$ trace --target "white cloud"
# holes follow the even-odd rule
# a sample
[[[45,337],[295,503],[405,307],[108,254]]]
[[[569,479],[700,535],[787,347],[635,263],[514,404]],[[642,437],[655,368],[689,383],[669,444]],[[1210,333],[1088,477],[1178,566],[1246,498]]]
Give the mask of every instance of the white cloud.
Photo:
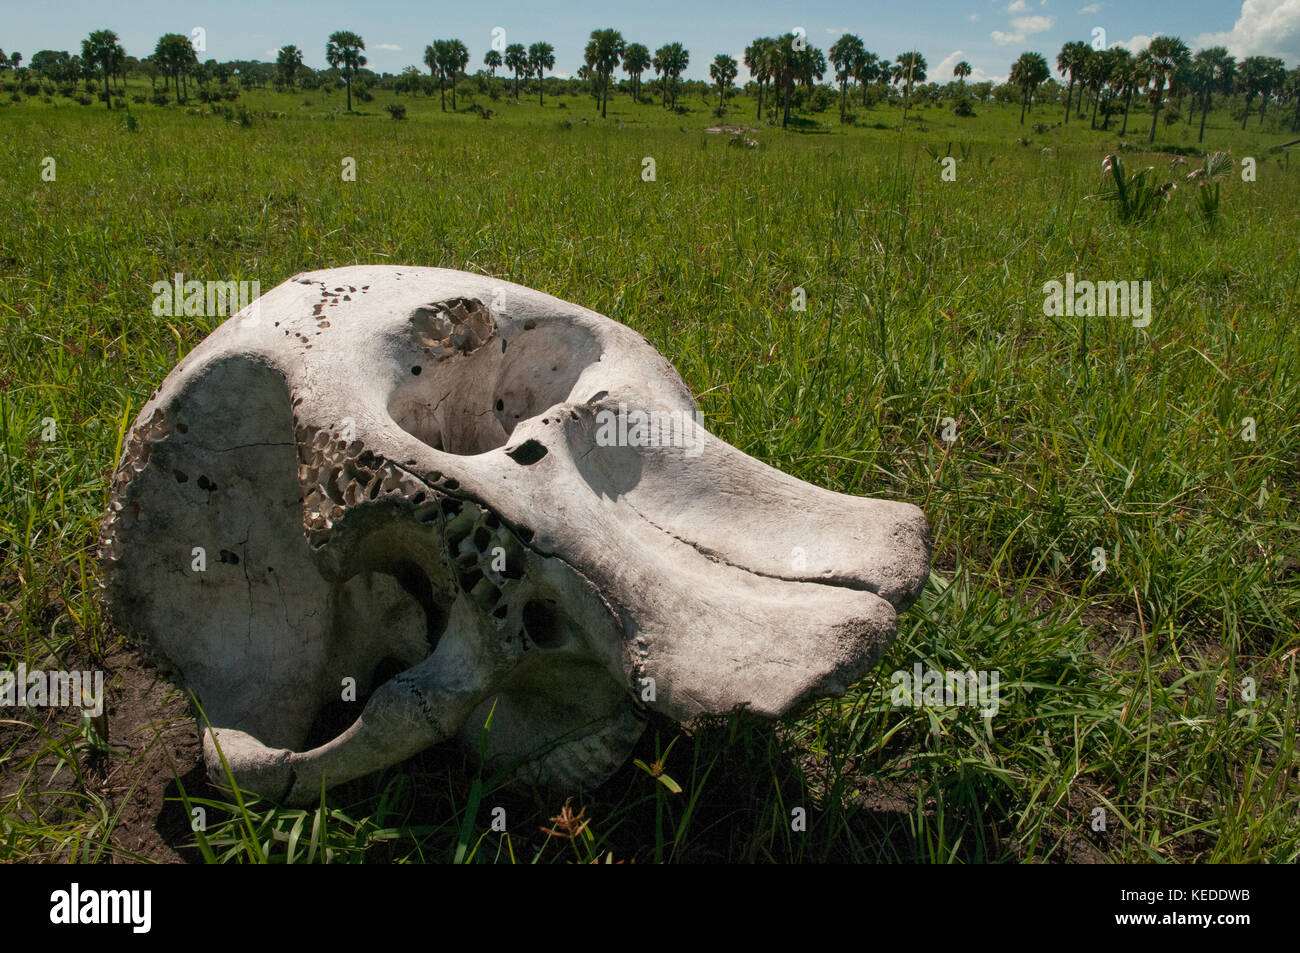
[[[278,50],[269,50],[264,51],[264,55],[272,59],[276,58],[278,55]]]
[[[1028,16],[1012,18],[1011,25],[1014,30],[1025,35],[1032,35],[1050,30],[1054,26],[1055,18],[1050,16]]]
[[[1149,35],[1140,34],[1132,37],[1126,41],[1116,41],[1108,45],[1111,47],[1122,47],[1135,54],[1139,53],[1144,50],[1149,46],[1153,36]]]
[[[993,30],[990,35],[995,44],[1008,45],[1024,42],[1029,36],[1047,31],[1054,25],[1055,18],[1050,16],[1028,16],[1011,18],[1011,32]]]
[[[1091,3],[1077,10],[1078,15],[1088,15],[1100,12],[1101,6],[1099,3]]]
[[[972,13],[968,15],[968,19],[972,22],[978,22],[981,16],[977,13]]]
[[[1014,0],[1008,5],[1007,12],[1010,14],[1023,13],[1027,12],[1028,8],[1025,0]]]
[[[1194,46],[1203,47],[1218,45],[1226,46],[1234,56],[1241,57],[1256,55],[1278,56],[1290,62],[1300,57],[1300,0],[1243,0],[1239,17],[1230,31],[1200,34],[1194,41]]]
[[[940,84],[955,80],[951,72],[957,63],[967,58],[964,50],[955,50],[946,57],[928,74],[933,81]],[[990,75],[981,68],[972,64],[972,70],[971,75],[965,79],[967,83],[975,83],[987,81],[999,84],[1005,81],[1005,76],[998,76]]]
[[[934,69],[932,73],[932,79],[936,82],[940,83],[945,82],[952,78],[952,71],[956,64],[962,60],[964,56],[964,51],[960,50],[955,50],[942,60]]]
[[[373,48],[388,51],[399,51],[402,49],[399,45],[388,43],[381,43],[383,44],[378,44]]]

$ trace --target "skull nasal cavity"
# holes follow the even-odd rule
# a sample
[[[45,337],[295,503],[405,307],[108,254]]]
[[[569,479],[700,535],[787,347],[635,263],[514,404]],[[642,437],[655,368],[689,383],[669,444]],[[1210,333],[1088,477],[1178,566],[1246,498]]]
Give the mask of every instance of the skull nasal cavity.
[[[506,453],[518,463],[525,466],[534,464],[547,455],[548,451],[546,447],[536,440],[531,439],[526,441],[518,447]]]
[[[524,607],[522,613],[522,621],[525,633],[534,644],[541,648],[555,648],[564,644],[567,638],[556,611],[551,605],[537,601],[530,601]]]

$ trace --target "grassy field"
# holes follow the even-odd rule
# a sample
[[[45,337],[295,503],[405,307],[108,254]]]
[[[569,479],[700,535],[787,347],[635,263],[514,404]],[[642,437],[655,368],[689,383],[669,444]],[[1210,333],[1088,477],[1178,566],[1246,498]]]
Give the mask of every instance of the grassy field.
[[[602,122],[589,99],[478,102],[496,114],[442,113],[435,98],[410,101],[407,121],[389,119],[387,93],[343,115],[341,93],[247,93],[233,109],[133,106],[132,113],[31,99],[0,110],[0,665],[106,670],[107,718],[88,723],[74,709],[0,710],[0,860],[512,860],[1201,861],[1300,860],[1297,657],[1300,646],[1300,330],[1300,170],[1267,147],[1293,136],[1212,113],[1204,146],[1234,155],[1212,224],[1195,209],[1198,190],[1166,156],[1124,150],[1124,165],[1182,185],[1149,221],[1125,224],[1101,191],[1101,161],[1120,141],[1040,106],[1021,127],[1018,108],[979,103],[971,120],[933,109],[871,108],[846,128],[829,111],[796,132],[764,125],[742,99],[724,121],[753,126],[757,148],[731,148],[702,101],[683,116],[616,97]],[[636,757],[677,780],[680,794],[635,764],[571,806],[590,827],[566,838],[558,802],[474,772],[456,750],[434,750],[384,774],[340,787],[319,810],[289,811],[208,787],[198,766],[186,706],[100,618],[94,541],[123,434],[150,391],[221,319],[155,318],[150,285],[177,272],[199,279],[257,279],[265,291],[299,271],[360,263],[424,264],[491,274],[579,303],[638,329],[680,370],[717,435],[772,466],[836,491],[901,499],[924,506],[936,544],[932,580],[880,667],[850,691],[776,727],[734,718],[690,732],[653,724]],[[923,666],[1000,672],[1001,708],[991,720],[971,708],[892,706],[890,673]],[[1152,282],[1152,323],[1139,329],[1126,317],[1045,316],[1043,284],[1076,278]],[[1186,122],[1158,130],[1157,144],[1195,146]],[[1125,139],[1144,147],[1150,114],[1135,112]],[[491,830],[491,807],[506,808],[507,834]],[[1242,182],[1237,162],[1257,158],[1257,180]],[[193,806],[206,808],[206,833],[189,826]],[[791,830],[793,808],[807,809],[807,830]],[[344,157],[356,159],[356,182],[341,180]],[[655,159],[655,181],[642,180],[643,158]]]

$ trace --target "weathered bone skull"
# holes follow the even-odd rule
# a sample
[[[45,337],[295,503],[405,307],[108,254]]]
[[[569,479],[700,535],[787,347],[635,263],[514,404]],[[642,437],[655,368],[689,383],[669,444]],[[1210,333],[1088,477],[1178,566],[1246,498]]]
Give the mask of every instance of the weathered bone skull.
[[[839,495],[786,476],[692,425],[698,410],[681,378],[641,335],[594,312],[523,287],[449,269],[352,267],[297,275],[230,319],[180,362],[140,412],[115,475],[101,542],[108,603],[117,624],[145,636],[193,690],[212,729],[203,733],[208,771],[223,777],[222,754],[241,786],[294,804],[313,800],[326,787],[384,768],[456,734],[475,750],[490,712],[490,765],[512,767],[536,782],[590,787],[623,763],[652,708],[680,721],[742,707],[774,717],[807,700],[841,692],[877,659],[894,636],[897,612],[915,600],[928,575],[928,526],[914,505]],[[313,750],[300,751],[319,712],[352,678],[367,704],[348,730]]]

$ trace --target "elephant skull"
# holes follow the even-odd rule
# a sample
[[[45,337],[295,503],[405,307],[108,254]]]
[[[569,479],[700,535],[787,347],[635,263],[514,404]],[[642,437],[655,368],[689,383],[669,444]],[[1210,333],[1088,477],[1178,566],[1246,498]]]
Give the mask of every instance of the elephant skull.
[[[917,597],[928,575],[928,532],[923,512],[908,504],[835,494],[771,469],[704,431],[690,392],[670,364],[638,333],[584,308],[488,277],[441,269],[365,266],[299,274],[231,318],[182,360],[141,410],[115,473],[100,543],[107,601],[116,623],[145,637],[193,691],[203,711],[205,759],[218,777],[227,765],[242,787],[292,803],[311,801],[326,787],[381,769],[455,735],[475,748],[490,714],[487,760],[543,783],[589,787],[609,777],[627,757],[651,708],[680,721],[741,707],[775,717],[808,700],[841,692],[874,663],[894,636],[897,614]],[[351,686],[369,701],[343,734],[301,751],[317,715]]]

